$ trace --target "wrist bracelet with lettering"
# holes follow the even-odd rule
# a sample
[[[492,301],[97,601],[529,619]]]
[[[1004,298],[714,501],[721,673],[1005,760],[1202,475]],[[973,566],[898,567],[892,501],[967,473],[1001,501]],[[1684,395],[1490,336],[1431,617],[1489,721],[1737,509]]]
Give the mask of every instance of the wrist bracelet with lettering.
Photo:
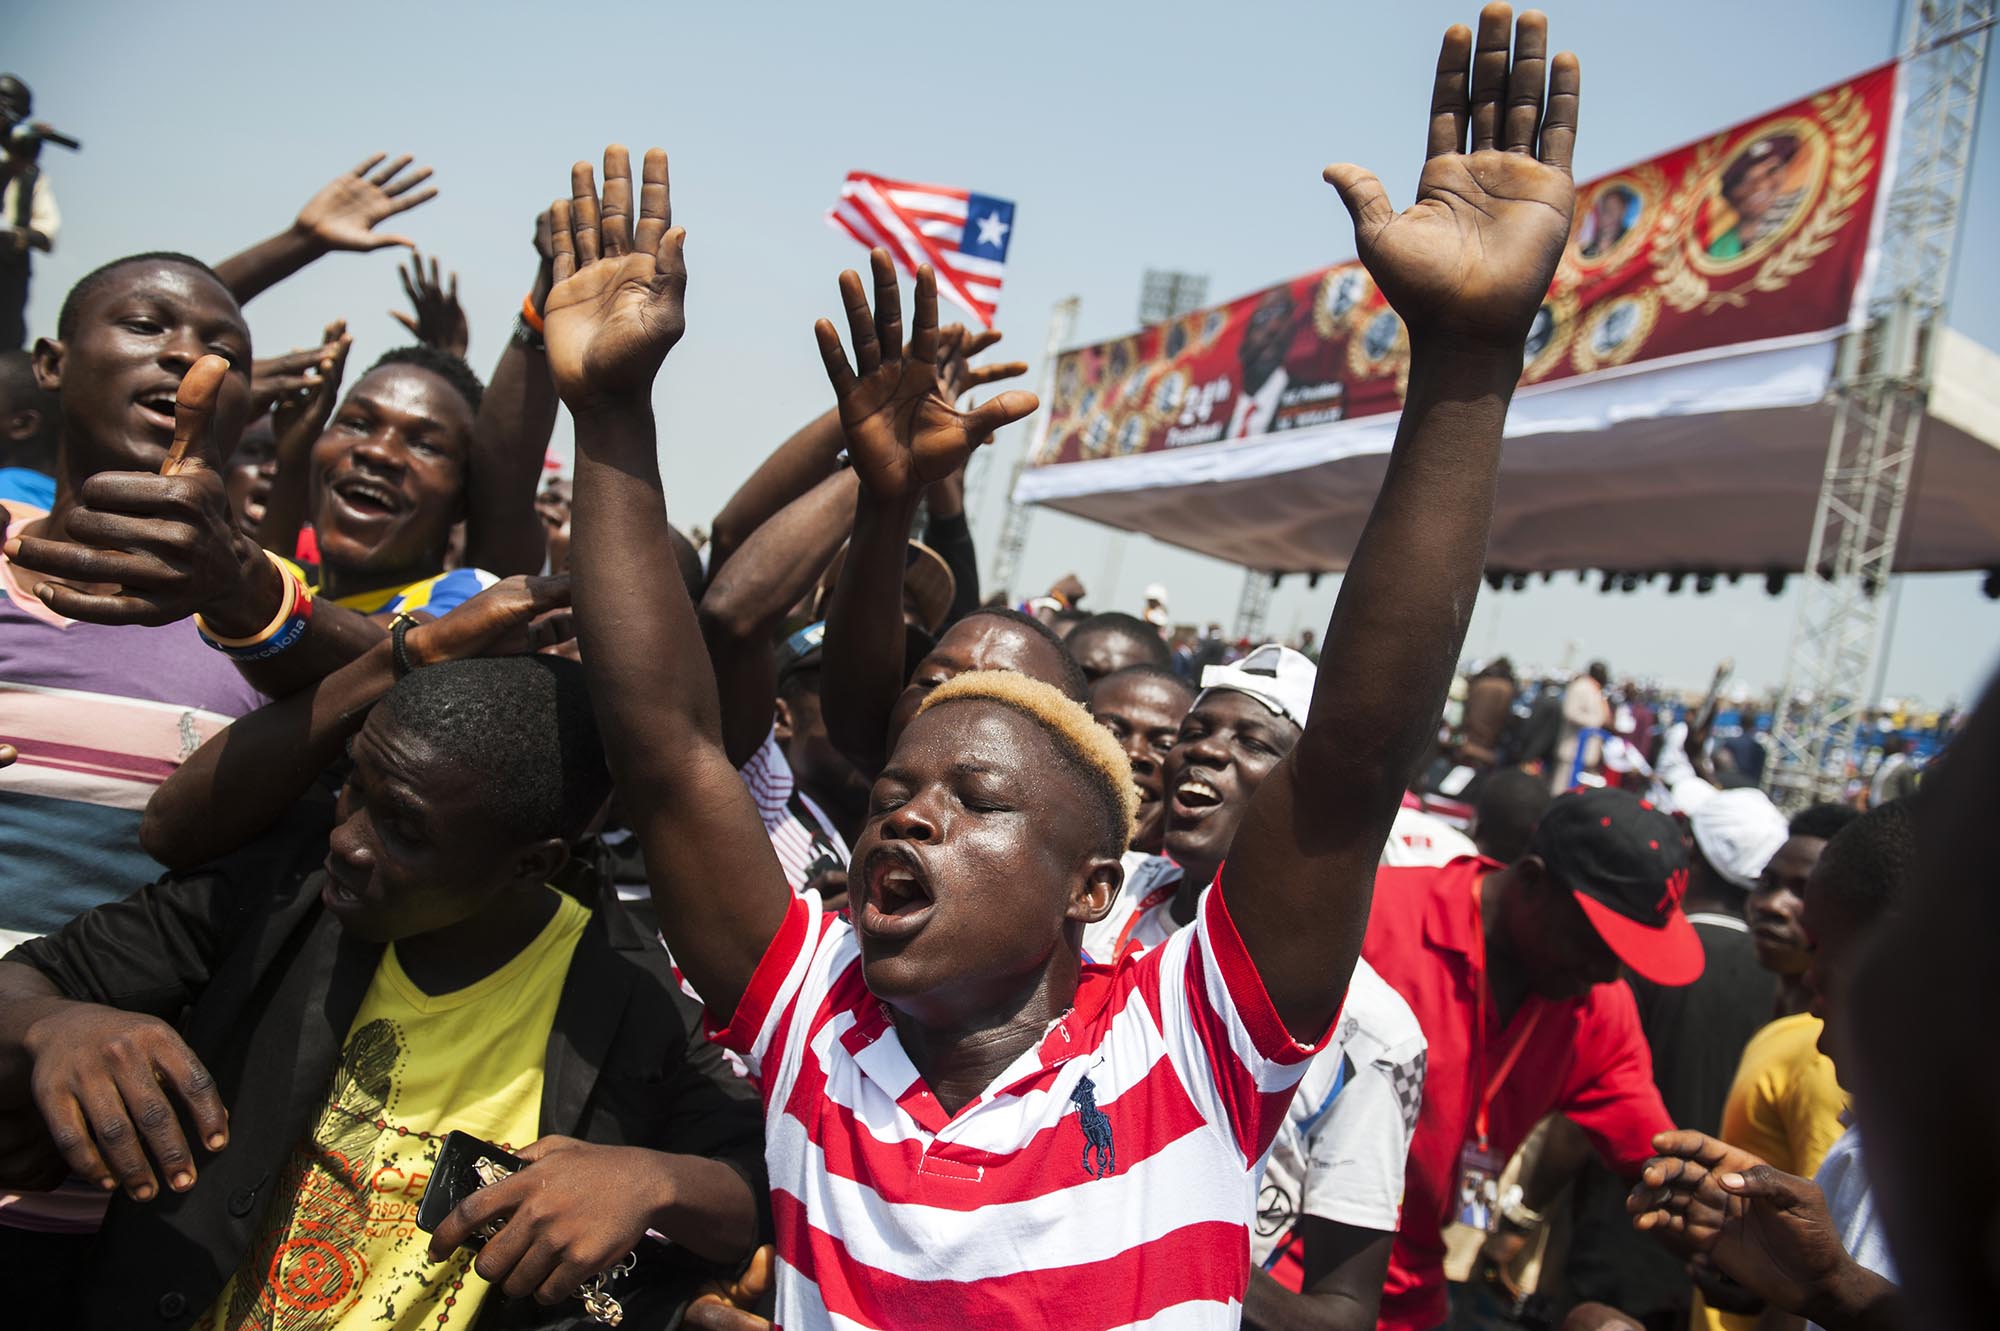
[[[215,633],[200,614],[194,616],[197,631],[206,644],[237,661],[257,661],[275,657],[302,639],[313,612],[313,598],[303,583],[283,561],[269,551],[262,551],[280,575],[283,592],[277,614],[263,630],[246,638],[228,638]]]

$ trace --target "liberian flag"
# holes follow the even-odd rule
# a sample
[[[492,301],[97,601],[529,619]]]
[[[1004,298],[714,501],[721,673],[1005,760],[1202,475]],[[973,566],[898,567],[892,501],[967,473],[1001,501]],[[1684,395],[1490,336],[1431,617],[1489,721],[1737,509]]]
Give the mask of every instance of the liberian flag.
[[[902,271],[914,278],[918,265],[928,262],[935,270],[939,293],[969,313],[984,327],[991,328],[1001,287],[1014,216],[1014,203],[963,189],[900,182],[856,171],[846,176],[839,204],[828,213],[828,222],[868,248],[885,247]]]

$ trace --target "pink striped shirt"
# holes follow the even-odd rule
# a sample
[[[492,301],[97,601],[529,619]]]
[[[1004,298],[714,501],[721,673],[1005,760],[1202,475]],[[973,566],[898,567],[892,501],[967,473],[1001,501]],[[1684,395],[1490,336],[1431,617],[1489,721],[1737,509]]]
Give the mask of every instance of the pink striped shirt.
[[[1277,1016],[1217,890],[1204,893],[1196,923],[1153,950],[1111,966],[1086,965],[1073,1007],[973,1102],[947,1116],[900,1045],[885,1005],[867,990],[851,925],[821,911],[815,892],[798,897],[719,1042],[743,1055],[765,1093],[768,1162],[777,1235],[777,1325],[788,1330],[929,1325],[971,1328],[1225,1328],[1239,1325],[1259,1167],[1318,1044],[1296,1043]]]

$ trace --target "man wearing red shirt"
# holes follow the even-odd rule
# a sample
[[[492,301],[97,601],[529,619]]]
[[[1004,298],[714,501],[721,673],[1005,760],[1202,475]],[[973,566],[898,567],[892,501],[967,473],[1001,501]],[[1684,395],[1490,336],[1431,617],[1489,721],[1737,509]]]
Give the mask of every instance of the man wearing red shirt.
[[[1382,1331],[1429,1331],[1447,1320],[1443,1228],[1461,1218],[1484,1228],[1490,1219],[1523,1221],[1521,1200],[1496,1198],[1491,1182],[1540,1117],[1560,1111],[1578,1124],[1613,1168],[1635,1176],[1652,1152],[1651,1138],[1670,1123],[1657,1090],[1631,990],[1618,979],[1620,962],[1657,984],[1681,986],[1699,977],[1704,962],[1699,941],[1679,906],[1687,878],[1685,846],[1673,820],[1627,793],[1602,788],[1568,794],[1549,805],[1523,858],[1510,867],[1466,856],[1439,868],[1380,869],[1362,956],[1410,1003],[1430,1043],[1422,1106],[1407,1165],[1403,1209],[1379,1316]]]

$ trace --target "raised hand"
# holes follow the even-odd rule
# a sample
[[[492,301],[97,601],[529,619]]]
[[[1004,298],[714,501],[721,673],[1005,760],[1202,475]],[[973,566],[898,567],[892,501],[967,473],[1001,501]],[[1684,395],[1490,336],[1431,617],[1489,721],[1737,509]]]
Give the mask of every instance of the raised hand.
[[[433,174],[428,166],[404,174],[413,159],[406,154],[383,166],[387,155],[378,153],[321,188],[299,213],[293,229],[329,250],[368,251],[395,245],[414,249],[416,243],[406,235],[378,233],[374,227],[385,219],[415,207],[436,196],[436,187],[416,188]]]
[[[319,384],[327,359],[342,348],[338,346],[340,335],[346,328],[343,320],[327,325],[321,345],[291,352],[282,356],[257,359],[252,364],[250,416],[253,420],[293,400],[310,397]]]
[[[297,388],[275,399],[272,424],[280,460],[296,456],[301,458],[322,431],[338,400],[346,361],[353,342],[343,319],[324,326],[322,346],[309,352],[294,354],[313,357]]]
[[[418,341],[463,359],[469,347],[469,328],[466,315],[458,299],[458,278],[454,271],[450,276],[448,287],[443,283],[437,258],[431,257],[426,275],[423,256],[414,249],[407,266],[399,266],[398,273],[404,290],[414,310],[414,316],[399,310],[389,311]]]
[[[876,295],[872,316],[859,276],[851,270],[841,273],[839,284],[856,358],[851,366],[832,322],[822,318],[814,331],[836,398],[850,457],[862,484],[876,497],[914,499],[924,486],[964,467],[973,450],[999,429],[1032,413],[1039,404],[1035,394],[1018,390],[1003,392],[967,412],[959,410],[939,376],[942,339],[938,327],[935,275],[927,264],[919,268],[915,299],[915,320],[907,350],[903,342],[900,298],[894,265],[884,249],[870,254]]]
[[[1024,361],[996,362],[975,366],[970,364],[971,359],[999,342],[1003,335],[1000,330],[986,329],[972,334],[961,324],[952,324],[940,330],[940,348],[938,360],[938,376],[947,396],[956,402],[972,389],[1027,374],[1028,366]]]
[[[1481,11],[1477,41],[1466,27],[1456,24],[1445,33],[1435,77],[1425,164],[1414,206],[1397,214],[1377,176],[1354,164],[1332,164],[1324,172],[1354,219],[1358,256],[1408,329],[1414,346],[1438,338],[1517,353],[1545,296],[1569,234],[1575,194],[1571,163],[1577,120],[1580,65],[1569,52],[1546,58],[1547,20],[1536,10],[1521,14],[1509,59],[1510,6],[1493,2]]]
[[[672,227],[667,155],[662,149],[649,149],[644,159],[637,223],[634,227],[630,156],[622,145],[606,148],[601,208],[590,165],[579,161],[572,169],[573,199],[552,205],[553,278],[544,313],[544,331],[551,376],[559,394],[570,407],[647,395],[662,362],[685,330],[684,229]]]

